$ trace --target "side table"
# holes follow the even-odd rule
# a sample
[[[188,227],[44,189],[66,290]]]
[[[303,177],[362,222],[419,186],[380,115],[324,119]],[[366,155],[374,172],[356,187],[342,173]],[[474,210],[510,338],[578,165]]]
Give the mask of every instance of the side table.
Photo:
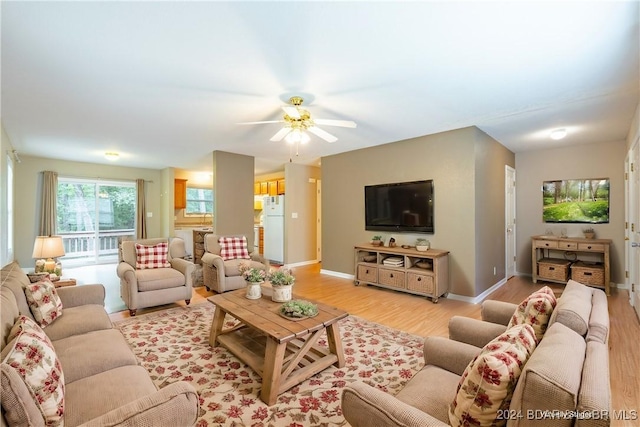
[[[76,279],[72,278],[61,278],[60,280],[53,282],[52,282],[56,288],[70,286],[75,286],[76,284]]]

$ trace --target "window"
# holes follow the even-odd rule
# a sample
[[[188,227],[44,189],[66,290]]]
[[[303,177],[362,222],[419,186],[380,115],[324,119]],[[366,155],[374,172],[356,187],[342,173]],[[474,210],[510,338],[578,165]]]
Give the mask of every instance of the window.
[[[209,188],[187,187],[186,197],[187,201],[187,204],[185,213],[189,215],[203,215],[207,213],[213,214],[213,190]]]
[[[124,237],[135,237],[136,209],[136,187],[134,182],[100,181],[59,177],[58,182],[57,207],[57,234],[62,235],[65,248],[65,260],[72,259],[97,262],[112,262],[117,260],[119,240]]]

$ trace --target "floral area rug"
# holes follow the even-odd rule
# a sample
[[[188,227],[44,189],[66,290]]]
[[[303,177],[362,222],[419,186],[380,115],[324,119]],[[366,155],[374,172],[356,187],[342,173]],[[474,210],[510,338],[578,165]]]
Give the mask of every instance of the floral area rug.
[[[343,417],[340,405],[342,390],[348,383],[359,380],[395,395],[423,365],[423,338],[392,329],[351,315],[339,322],[347,365],[342,368],[332,366],[280,395],[275,405],[268,406],[260,400],[261,378],[250,368],[223,347],[210,348],[208,341],[214,307],[210,302],[185,308],[175,308],[115,322],[116,327],[122,332],[143,367],[147,369],[155,384],[160,388],[180,380],[188,381],[198,390],[201,408],[197,426],[311,426],[348,425]],[[320,339],[320,344],[326,346],[326,335]]]

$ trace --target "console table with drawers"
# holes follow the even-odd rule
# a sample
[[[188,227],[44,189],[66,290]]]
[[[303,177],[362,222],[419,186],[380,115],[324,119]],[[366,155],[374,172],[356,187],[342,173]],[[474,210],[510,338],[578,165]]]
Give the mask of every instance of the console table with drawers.
[[[610,239],[590,239],[574,237],[562,237],[542,235],[532,236],[532,278],[534,283],[541,280],[564,283],[570,278],[584,284],[604,288],[606,294],[610,296]]]
[[[370,244],[355,245],[355,285],[367,284],[429,297],[436,304],[440,296],[447,296],[449,290],[448,251],[433,249],[425,251],[419,251],[414,248],[389,247],[375,246]]]

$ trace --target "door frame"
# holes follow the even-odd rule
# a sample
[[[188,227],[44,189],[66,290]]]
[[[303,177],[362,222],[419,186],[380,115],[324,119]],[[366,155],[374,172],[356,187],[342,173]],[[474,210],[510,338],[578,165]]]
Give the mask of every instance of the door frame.
[[[640,317],[640,274],[640,248],[632,247],[632,243],[640,244],[640,142],[640,135],[631,146],[625,159],[625,269],[627,274],[625,276],[625,286],[629,291],[629,302],[634,308],[639,319]]]
[[[516,170],[508,165],[505,165],[505,280],[516,275],[517,266],[516,249]],[[510,224],[511,211],[514,221]],[[513,267],[512,272],[510,268],[511,264]],[[511,234],[511,239],[508,235]]]

